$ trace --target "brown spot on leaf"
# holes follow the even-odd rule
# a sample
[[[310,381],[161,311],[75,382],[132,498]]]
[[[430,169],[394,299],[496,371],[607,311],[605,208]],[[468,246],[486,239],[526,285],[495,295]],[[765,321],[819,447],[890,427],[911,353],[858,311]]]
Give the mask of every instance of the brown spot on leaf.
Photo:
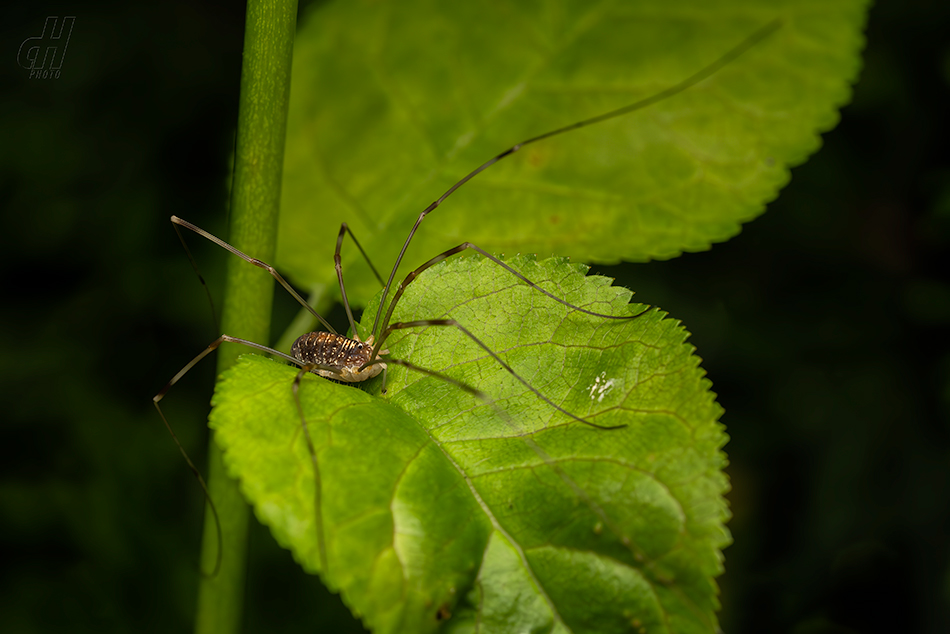
[[[449,619],[452,615],[448,603],[443,603],[440,607],[436,613],[436,620],[441,622]]]

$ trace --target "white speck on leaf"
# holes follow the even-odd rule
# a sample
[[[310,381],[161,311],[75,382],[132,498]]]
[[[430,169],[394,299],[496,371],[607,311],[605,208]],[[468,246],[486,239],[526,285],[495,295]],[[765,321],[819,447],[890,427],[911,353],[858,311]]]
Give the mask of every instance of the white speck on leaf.
[[[606,372],[602,372],[598,377],[596,377],[593,383],[589,388],[590,395],[591,399],[595,399],[599,402],[602,402],[603,398],[611,391],[612,391],[615,383],[615,379],[606,379]]]

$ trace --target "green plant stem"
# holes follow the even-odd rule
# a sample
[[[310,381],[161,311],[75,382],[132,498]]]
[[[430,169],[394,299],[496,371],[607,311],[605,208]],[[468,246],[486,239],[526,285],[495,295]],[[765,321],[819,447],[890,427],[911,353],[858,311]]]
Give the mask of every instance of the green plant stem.
[[[229,241],[240,250],[267,261],[272,260],[276,242],[292,58],[297,8],[297,0],[249,0],[247,8],[246,25],[237,130]],[[218,446],[212,441],[209,453],[209,490],[219,515],[223,537],[221,567],[217,575],[201,580],[195,632],[225,634],[238,631],[241,624],[246,571],[246,542],[249,511],[238,489],[238,484],[228,476]],[[264,272],[236,258],[229,259],[221,328],[226,334],[260,342],[269,341],[273,279]],[[213,570],[219,546],[213,517],[206,511],[202,556],[203,570]],[[229,367],[242,351],[238,345],[224,345],[218,353],[218,373]]]

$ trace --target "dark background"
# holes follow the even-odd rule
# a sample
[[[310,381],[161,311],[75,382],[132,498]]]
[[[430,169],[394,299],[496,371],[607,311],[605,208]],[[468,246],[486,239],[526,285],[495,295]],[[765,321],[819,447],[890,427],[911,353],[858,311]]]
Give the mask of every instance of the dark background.
[[[176,1],[153,5],[98,4],[6,7],[0,32],[0,193],[3,275],[0,362],[3,461],[0,485],[0,626],[5,632],[178,631],[190,629],[195,598],[202,495],[154,411],[149,399],[179,367],[218,334],[167,217],[174,212],[212,230],[222,229],[241,60],[243,5]],[[727,243],[670,261],[600,270],[686,323],[727,414],[734,544],[725,551],[722,624],[727,632],[950,632],[950,280],[944,263],[950,251],[950,3],[883,1],[871,12],[865,70],[840,124],[764,215]],[[345,609],[256,526],[252,533],[245,632],[315,631],[317,618],[330,623]],[[21,41],[40,31],[46,15],[78,15],[60,80],[32,82],[14,60]],[[208,363],[175,389],[172,417],[185,445],[202,457],[202,417],[214,369]],[[191,243],[213,290],[223,261],[212,246]]]

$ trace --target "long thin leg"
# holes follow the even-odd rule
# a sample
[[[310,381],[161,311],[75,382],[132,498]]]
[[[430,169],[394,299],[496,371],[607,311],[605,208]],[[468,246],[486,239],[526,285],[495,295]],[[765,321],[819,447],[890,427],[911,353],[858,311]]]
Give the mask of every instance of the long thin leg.
[[[301,367],[295,378],[293,385],[293,394],[313,466],[315,481],[315,496],[314,500],[316,529],[321,573],[328,573],[328,565],[322,511],[322,480],[316,452],[299,396],[299,390],[304,376],[314,369],[322,369],[326,367],[314,364],[309,364]],[[407,361],[395,359],[377,360],[369,365],[384,363],[400,365],[444,380],[451,383],[483,400],[490,400],[486,394],[460,381],[439,372],[420,367]]]
[[[198,481],[203,491],[205,498],[211,509],[215,524],[218,545],[214,567],[210,574],[202,570],[201,574],[207,578],[213,578],[217,576],[221,566],[223,554],[223,538],[220,520],[215,506],[210,495],[206,482],[198,469],[192,461],[164,415],[158,403],[161,395],[156,395],[153,402],[163,422],[189,467]],[[167,390],[167,385],[163,392]]]
[[[438,378],[455,385],[461,389],[483,400],[490,400],[490,397],[485,393],[461,381],[440,372],[422,367],[405,360],[389,358],[368,362],[363,368],[382,363],[398,365]],[[384,379],[381,393],[385,394],[387,391]]]
[[[343,234],[345,233],[349,234],[354,243],[358,248],[364,259],[371,269],[381,287],[384,283],[381,276],[364,249],[356,237],[354,232],[349,228],[348,224],[345,222],[341,224],[340,232],[338,239],[337,250],[339,250],[342,243]]]
[[[223,334],[206,348],[181,369],[153,398],[153,403],[167,429],[199,483],[212,512],[214,518],[217,535],[218,547],[214,569],[210,574],[202,573],[209,577],[215,577],[220,569],[222,558],[222,550],[223,540],[220,519],[204,478],[187,453],[163,412],[159,404],[171,388],[198,363],[223,343],[237,343],[281,358],[291,363],[302,367],[293,388],[294,395],[304,428],[314,464],[318,495],[320,487],[320,476],[316,461],[316,456],[297,395],[297,387],[299,376],[314,369],[320,369],[338,373],[336,368],[315,364],[304,364],[291,356],[258,343]],[[320,540],[322,560],[326,561],[322,543],[322,524],[318,524],[318,540]]]
[[[406,322],[398,322],[390,325],[382,334],[381,341],[385,341],[392,332],[396,330],[427,326],[448,326],[457,328],[483,349],[500,365],[511,375],[541,399],[553,408],[579,422],[592,427],[604,430],[608,430],[624,428],[626,424],[611,426],[598,425],[574,414],[558,405],[552,401],[523,378],[496,353],[471,332],[454,319],[436,319],[434,320],[421,320]],[[399,363],[395,360],[387,359],[386,362]],[[432,371],[422,370],[431,374],[439,374]],[[409,365],[405,362],[401,362],[402,365]],[[458,385],[460,382],[452,380]]]
[[[582,308],[552,294],[541,287],[500,259],[468,241],[439,254],[424,263],[409,273],[398,288],[382,322],[384,329],[389,322],[399,300],[402,296],[407,286],[419,276],[423,271],[448,258],[467,249],[471,249],[479,253],[511,273],[531,287],[539,291],[554,300],[574,310],[593,316],[607,319],[628,320],[636,318],[648,311],[650,307],[635,315],[612,315],[599,313]],[[379,339],[375,347],[377,350],[382,348]],[[383,311],[378,311],[376,323],[379,324],[378,316]],[[379,354],[374,350],[373,360]],[[373,335],[377,334],[374,327]],[[384,306],[381,302],[380,307]]]
[[[334,255],[334,261],[336,274],[339,282],[343,304],[346,312],[353,336],[357,336],[357,331],[355,321],[353,317],[343,281],[341,251],[344,235],[348,233],[355,244],[372,270],[378,281],[383,284],[381,277],[365,251],[360,244],[353,233],[349,228],[345,221],[341,225],[336,244]]]
[[[533,439],[532,435],[521,428],[485,393],[465,383],[440,372],[421,367],[404,360],[388,358],[370,362],[366,365],[383,363],[400,365],[419,372],[442,379],[455,385],[492,406],[496,412],[511,428],[558,476],[574,493],[620,540],[623,545],[628,548],[638,561],[645,561],[645,555],[631,540],[617,523],[612,520],[603,508],[592,499],[583,488],[566,473],[557,462]],[[429,320],[392,325],[391,330],[430,325],[455,325],[469,336],[499,362],[509,372],[541,398],[558,410],[588,425],[604,430],[621,429],[628,425],[610,426],[600,426],[575,416],[556,405],[528,384],[479,340],[457,324],[444,323],[452,320]]]
[[[265,270],[324,326],[330,332],[338,334],[334,328],[305,301],[277,271],[274,267],[256,258],[252,258],[221,239],[191,223],[173,215],[170,219],[173,223],[184,227],[211,241],[253,265]]]
[[[322,512],[322,480],[316,453],[299,396],[300,385],[303,377],[313,369],[321,367],[316,365],[304,365],[296,375],[292,389],[293,394],[313,467],[315,482],[315,496],[314,501],[316,530],[321,572],[326,575],[328,570]]]
[[[188,259],[205,292],[212,313],[212,317],[214,325],[214,330],[220,332],[219,322],[215,306],[209,288],[200,271],[196,261],[193,256],[183,236],[178,227],[172,224],[177,234]]]
[[[683,92],[699,83],[736,59],[776,31],[782,24],[782,19],[777,19],[764,26],[713,62],[676,84],[658,93],[629,105],[528,139],[516,144],[482,164],[453,185],[444,193],[421,212],[410,231],[394,264],[380,300],[380,306],[383,306],[405,253],[414,235],[424,218],[460,187],[486,169],[530,144],[639,110]],[[377,331],[379,314],[373,327],[373,333]]]

